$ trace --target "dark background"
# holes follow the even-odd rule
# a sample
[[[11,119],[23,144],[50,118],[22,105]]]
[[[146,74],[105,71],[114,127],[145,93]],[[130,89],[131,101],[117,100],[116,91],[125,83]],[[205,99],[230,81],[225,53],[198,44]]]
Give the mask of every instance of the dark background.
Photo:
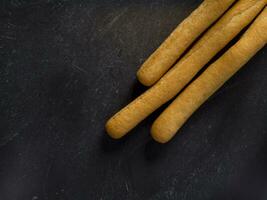
[[[180,22],[194,9],[200,4],[201,0],[88,0],[81,1],[57,0],[0,0],[0,200],[106,200],[147,199],[218,200],[222,199],[267,200],[267,88],[266,47],[262,50],[233,78],[203,106],[199,109],[171,142],[165,145],[160,145],[152,141],[149,132],[150,125],[159,113],[157,112],[142,123],[125,138],[115,142],[105,135],[104,126],[107,119],[145,89],[137,82],[135,74],[140,65],[175,27]]]

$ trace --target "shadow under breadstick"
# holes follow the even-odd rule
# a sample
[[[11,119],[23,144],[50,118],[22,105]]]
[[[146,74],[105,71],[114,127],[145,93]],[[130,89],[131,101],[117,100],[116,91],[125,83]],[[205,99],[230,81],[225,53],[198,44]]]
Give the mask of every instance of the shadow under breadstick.
[[[267,8],[265,8],[237,43],[233,46],[215,62],[211,65],[193,82],[179,95],[159,117],[152,126],[151,133],[153,138],[160,143],[165,143],[172,139],[172,138],[192,114],[213,94],[229,79],[257,53],[260,49],[264,47],[267,42]]]

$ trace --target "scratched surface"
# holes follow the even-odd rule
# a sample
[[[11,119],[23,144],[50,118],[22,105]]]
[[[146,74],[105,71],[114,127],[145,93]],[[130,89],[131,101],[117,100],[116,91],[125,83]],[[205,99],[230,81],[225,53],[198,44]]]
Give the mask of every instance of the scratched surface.
[[[125,138],[119,141],[113,141],[106,136],[104,130],[105,121],[115,112],[145,89],[136,82],[135,72],[142,62],[161,42],[181,20],[185,18],[202,0],[90,0],[86,1],[54,0],[1,0],[0,6],[0,200],[7,200],[127,200],[152,199],[207,200],[222,199],[267,200],[267,87],[266,48],[261,51],[232,79],[203,106],[199,110],[186,124],[172,142],[164,146],[154,143],[149,136],[149,128],[159,111],[142,123]]]

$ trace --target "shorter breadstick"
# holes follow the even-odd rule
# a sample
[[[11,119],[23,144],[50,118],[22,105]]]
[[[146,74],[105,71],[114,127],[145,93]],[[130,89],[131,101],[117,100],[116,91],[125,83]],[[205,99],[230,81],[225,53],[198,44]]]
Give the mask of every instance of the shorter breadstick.
[[[194,40],[202,33],[215,21],[226,11],[235,0],[204,0],[204,2],[188,17],[180,24],[162,44],[145,62],[141,67],[137,73],[137,77],[141,83],[147,86],[151,86],[163,76],[168,70],[179,58]]]
[[[255,21],[238,42],[231,48],[205,71],[191,84],[173,102],[159,117],[154,123],[151,130],[152,137],[157,141],[161,143],[167,143],[176,133],[193,113],[213,94],[230,78],[262,48],[263,48],[267,41],[267,8],[265,8]]]

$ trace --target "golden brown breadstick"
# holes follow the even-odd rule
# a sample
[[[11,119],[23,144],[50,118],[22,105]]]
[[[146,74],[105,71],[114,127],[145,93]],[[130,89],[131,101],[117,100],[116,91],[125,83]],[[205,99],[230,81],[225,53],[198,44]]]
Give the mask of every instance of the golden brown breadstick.
[[[164,111],[154,123],[151,130],[151,134],[155,140],[161,143],[167,143],[176,133],[193,113],[213,94],[230,78],[262,48],[267,42],[267,7],[265,10],[258,16],[256,20],[238,42],[214,63],[209,67],[175,99],[173,103]]]
[[[214,27],[217,31],[206,41],[205,45],[202,45],[186,58],[179,62],[164,76],[160,80],[160,81],[124,108],[109,120],[106,125],[106,129],[109,135],[114,138],[120,138],[132,129],[139,123],[159,107],[174,97],[195,75],[204,65],[230,41],[247,25],[252,21],[259,12],[263,9],[266,4],[266,0],[241,0],[231,8],[219,21]]]
[[[181,23],[161,45],[145,62],[141,67],[137,73],[137,77],[141,83],[147,86],[151,86],[163,76],[179,58],[194,40],[202,33],[215,21],[226,11],[235,0],[204,0],[204,2],[187,18]]]

